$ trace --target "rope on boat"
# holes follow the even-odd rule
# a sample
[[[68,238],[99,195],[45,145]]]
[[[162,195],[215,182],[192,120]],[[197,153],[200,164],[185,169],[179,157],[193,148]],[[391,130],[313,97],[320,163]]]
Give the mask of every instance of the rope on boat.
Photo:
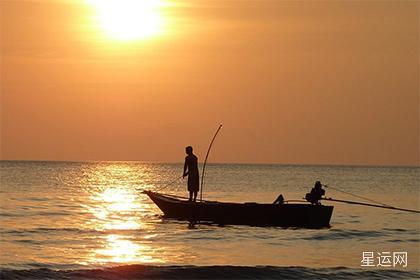
[[[324,187],[338,191],[355,197],[368,201],[388,207],[393,207],[391,206],[386,204],[370,199],[369,198],[358,195],[348,192],[341,190],[335,187],[332,187],[328,185],[323,185]]]

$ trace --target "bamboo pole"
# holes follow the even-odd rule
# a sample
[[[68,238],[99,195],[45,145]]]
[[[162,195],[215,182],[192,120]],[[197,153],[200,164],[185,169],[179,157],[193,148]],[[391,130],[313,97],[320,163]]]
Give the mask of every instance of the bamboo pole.
[[[351,204],[366,206],[381,208],[389,209],[394,210],[410,212],[415,213],[420,213],[420,211],[408,209],[394,207],[392,206],[388,206],[378,205],[366,203],[352,201],[342,200],[330,198],[322,198],[322,200],[326,200],[330,201],[346,203]]]
[[[220,126],[218,128],[211,141],[208,149],[207,152],[203,166],[203,169],[201,179],[200,197],[200,201],[202,201],[203,186],[205,171],[205,169],[208,157],[213,143],[218,133],[222,127],[222,124],[220,124]]]

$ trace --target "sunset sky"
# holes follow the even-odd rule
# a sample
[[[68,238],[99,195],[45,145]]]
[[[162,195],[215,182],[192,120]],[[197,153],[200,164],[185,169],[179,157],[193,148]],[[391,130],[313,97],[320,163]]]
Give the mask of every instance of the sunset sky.
[[[210,139],[220,123],[224,124],[210,156],[210,162],[379,165],[419,165],[419,21],[420,5],[418,1],[337,1],[219,0],[162,1],[148,0],[50,0],[14,1],[1,0],[1,159],[6,160],[132,160],[168,162],[183,161],[185,146],[192,145],[199,158],[203,161]]]

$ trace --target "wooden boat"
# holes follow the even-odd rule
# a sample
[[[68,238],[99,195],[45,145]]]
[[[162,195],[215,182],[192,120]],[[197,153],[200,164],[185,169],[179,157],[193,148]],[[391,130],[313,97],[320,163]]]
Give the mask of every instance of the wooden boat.
[[[210,201],[192,202],[175,196],[149,191],[144,191],[150,198],[161,210],[164,214],[164,218],[171,218],[193,222],[208,222],[223,225],[240,225],[263,226],[297,227],[310,228],[318,228],[329,227],[329,225],[333,210],[333,206],[316,205],[307,203],[262,204],[253,202],[249,203],[237,203]]]

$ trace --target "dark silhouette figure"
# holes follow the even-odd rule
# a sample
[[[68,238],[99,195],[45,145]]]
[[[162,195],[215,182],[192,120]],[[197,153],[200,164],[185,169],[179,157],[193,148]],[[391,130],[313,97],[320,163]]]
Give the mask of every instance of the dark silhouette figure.
[[[284,202],[284,198],[282,194],[281,193],[273,203],[274,204],[283,204]]]
[[[196,201],[198,190],[199,192],[199,176],[198,163],[198,159],[193,153],[193,149],[191,146],[187,146],[185,150],[187,155],[185,159],[183,178],[188,175],[188,183],[187,183],[189,194],[189,201]]]
[[[324,194],[325,196],[325,191],[326,190],[322,189],[322,185],[320,181],[316,181],[314,187],[312,188],[310,193],[307,193],[305,197],[307,201],[311,203],[316,205],[320,205],[321,203],[319,202],[321,199]]]

